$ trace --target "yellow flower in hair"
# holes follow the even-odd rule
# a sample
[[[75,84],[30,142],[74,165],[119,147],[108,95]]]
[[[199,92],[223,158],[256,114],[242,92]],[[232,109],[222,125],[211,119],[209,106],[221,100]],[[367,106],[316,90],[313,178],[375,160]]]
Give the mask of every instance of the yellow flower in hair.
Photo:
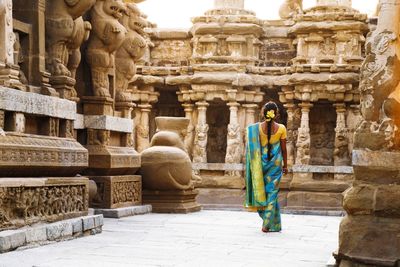
[[[270,121],[275,118],[275,111],[273,110],[269,110],[266,115],[266,120],[269,121]]]

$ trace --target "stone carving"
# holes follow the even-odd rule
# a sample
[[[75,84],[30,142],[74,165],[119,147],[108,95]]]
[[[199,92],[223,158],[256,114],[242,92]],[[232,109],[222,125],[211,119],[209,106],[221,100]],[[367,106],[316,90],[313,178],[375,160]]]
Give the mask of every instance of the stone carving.
[[[398,146],[398,132],[397,128],[398,120],[396,114],[400,109],[400,105],[396,97],[400,88],[399,84],[400,80],[400,75],[393,71],[396,65],[391,63],[396,57],[396,47],[392,44],[397,38],[396,34],[387,30],[374,32],[367,41],[366,48],[367,55],[362,67],[360,87],[361,95],[361,109],[364,120],[363,124],[357,129],[356,134],[360,139],[354,143],[356,147],[365,141],[371,149],[378,148],[377,143],[388,149],[392,148],[394,145]],[[386,141],[382,145],[382,139]]]
[[[93,129],[89,129],[87,130],[88,134],[88,142],[87,140],[88,145],[101,145],[106,146],[110,144],[110,131],[106,130],[99,130]]]
[[[207,146],[208,134],[209,126],[206,124],[201,124],[196,127],[196,132],[194,144],[193,149],[193,162],[206,163],[207,161]]]
[[[14,48],[14,63],[19,65],[23,63],[24,63],[25,60],[21,50],[20,36],[18,32],[14,32],[15,37]],[[27,86],[28,82],[28,81],[22,69],[20,69],[19,72],[19,78],[20,82]]]
[[[348,166],[350,162],[349,155],[348,131],[347,130],[343,128],[338,128],[340,129],[336,129],[335,143],[334,156],[334,164],[337,166]]]
[[[86,56],[91,69],[93,92],[95,96],[111,97],[109,77],[108,78],[109,72],[115,65],[114,53],[120,46],[124,40],[127,31],[123,25],[117,20],[121,19],[126,11],[126,6],[122,0],[97,0],[91,12],[91,21],[93,29],[92,33],[90,36]]]
[[[298,131],[297,141],[296,146],[297,147],[296,164],[299,164],[308,165],[310,161],[310,134],[309,129],[300,128]]]
[[[242,154],[241,149],[242,148],[241,141],[241,136],[240,125],[236,124],[229,124],[228,127],[227,149],[226,154],[225,163],[240,163]],[[238,171],[229,171],[226,173],[230,176],[240,176],[240,172]]]
[[[78,185],[74,186],[56,186],[34,187],[0,187],[0,204],[2,208],[0,211],[0,229],[16,227],[22,224],[31,224],[40,221],[54,221],[60,218],[66,218],[70,215],[74,214],[87,212],[88,207],[87,190],[85,185]]]
[[[179,132],[186,128],[189,122],[188,118],[180,118],[158,117],[156,119],[157,127],[160,131],[155,134],[152,139],[150,144],[150,148],[146,149],[141,153],[142,161],[141,173],[143,177],[143,185],[145,189],[156,190],[187,190],[193,188],[192,179],[192,170],[190,158],[185,150],[185,148],[182,137],[179,136]]]
[[[118,182],[120,183],[115,183],[112,188],[113,192],[112,193],[112,203],[115,204],[129,202],[140,203],[141,201],[141,183],[135,182]]]
[[[145,34],[143,30],[147,23],[148,22],[143,19],[139,10],[135,4],[131,3],[127,5],[127,11],[120,21],[122,25],[126,28],[128,32],[123,42],[116,52],[115,58],[116,74],[116,85],[117,89],[116,94],[116,101],[126,101],[130,100],[130,94],[127,92],[128,84],[132,79],[136,73],[136,67],[135,62],[143,56],[147,45],[146,40],[141,36]]]
[[[289,19],[298,14],[301,14],[303,11],[303,1],[301,0],[285,0],[285,1],[281,6],[279,12],[280,17],[283,19]]]
[[[48,52],[47,65],[52,75],[57,76],[69,76],[75,78],[75,73],[81,59],[80,48],[81,44],[88,38],[91,27],[90,23],[83,21],[81,16],[93,6],[96,0],[54,0],[52,1],[48,1],[48,5],[46,9],[46,37]]]

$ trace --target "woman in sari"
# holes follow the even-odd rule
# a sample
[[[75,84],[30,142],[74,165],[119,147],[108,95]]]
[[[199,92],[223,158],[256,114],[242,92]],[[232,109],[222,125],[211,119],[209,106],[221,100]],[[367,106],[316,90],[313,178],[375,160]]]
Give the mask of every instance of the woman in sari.
[[[262,114],[265,121],[251,125],[247,129],[246,162],[246,199],[245,206],[251,210],[256,210],[263,221],[262,228],[262,232],[277,232],[281,231],[281,224],[280,211],[278,201],[278,194],[280,181],[283,173],[287,174],[286,129],[284,125],[276,123],[275,119],[279,116],[278,111],[278,106],[273,102],[268,102],[263,106]]]

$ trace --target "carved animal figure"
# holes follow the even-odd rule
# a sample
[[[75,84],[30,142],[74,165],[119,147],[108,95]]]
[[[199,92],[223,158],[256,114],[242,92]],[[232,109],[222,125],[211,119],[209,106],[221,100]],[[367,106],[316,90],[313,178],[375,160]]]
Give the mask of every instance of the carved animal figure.
[[[303,1],[301,0],[285,0],[285,1],[281,6],[279,12],[280,17],[283,19],[289,19],[293,17],[294,15],[301,14],[303,11]]]
[[[141,58],[144,55],[146,46],[146,40],[141,36],[145,34],[143,30],[148,22],[143,19],[139,10],[134,3],[127,4],[127,12],[120,21],[122,24],[128,31],[122,44],[116,52],[115,60],[116,72],[116,101],[130,101],[130,96],[126,91],[129,83],[136,73],[136,67],[135,62]]]
[[[297,145],[296,143],[297,149],[296,164],[309,164],[310,156],[309,152],[310,150],[310,144],[309,131],[300,128],[298,134]]]
[[[53,0],[47,1],[46,14],[46,38],[48,50],[48,58],[47,65],[52,75],[59,75],[75,77],[75,72],[81,58],[79,49],[81,45],[87,38],[91,28],[89,22],[84,22],[81,16],[93,6],[96,0]]]
[[[108,75],[110,70],[114,67],[114,53],[122,43],[125,37],[127,31],[123,25],[119,22],[126,10],[126,6],[122,0],[97,0],[91,11],[91,21],[93,29],[92,33],[90,37],[87,52],[87,59],[91,69],[93,88],[93,92],[95,96],[111,97],[110,90],[109,79]]]

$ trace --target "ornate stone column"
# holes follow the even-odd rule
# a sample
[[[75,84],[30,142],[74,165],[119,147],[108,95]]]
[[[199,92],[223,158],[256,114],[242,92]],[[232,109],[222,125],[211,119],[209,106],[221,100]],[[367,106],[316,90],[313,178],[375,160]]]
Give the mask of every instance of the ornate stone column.
[[[336,132],[335,138],[334,161],[334,166],[346,166],[350,164],[349,152],[348,131],[346,124],[346,106],[344,103],[334,104],[336,110],[337,116],[335,132]]]
[[[226,152],[225,163],[240,163],[242,156],[242,138],[241,131],[238,119],[238,109],[240,104],[236,102],[231,102],[227,104],[230,110],[230,121],[227,128],[227,147]],[[241,175],[236,171],[227,171],[226,175],[227,174],[231,176],[236,176]]]
[[[13,32],[13,16],[12,12],[13,2],[12,0],[1,0],[0,3],[0,62],[0,84],[8,87],[12,87],[22,89],[25,87],[19,82],[18,74],[19,76],[19,70],[18,66],[14,64],[14,48],[15,36]]]
[[[189,119],[189,124],[187,128],[187,133],[184,141],[185,147],[185,148],[192,159],[193,141],[194,143],[195,133],[195,127],[193,123],[193,118],[194,104],[187,103],[182,105],[184,108],[185,113],[185,117]]]
[[[293,166],[295,162],[295,158],[296,142],[294,134],[295,129],[294,120],[296,105],[292,103],[287,103],[289,104],[284,104],[285,109],[286,107],[287,117],[287,153],[288,159],[287,157],[288,164],[289,166]]]
[[[298,136],[296,146],[297,148],[296,159],[295,161],[296,165],[308,165],[310,161],[310,134],[309,117],[309,113],[312,106],[313,105],[307,102],[304,102],[298,106],[302,107],[301,108],[302,115],[301,116],[301,123],[300,127],[298,131]]]
[[[136,130],[136,134],[137,142],[136,140],[137,147],[137,151],[140,152],[149,147],[150,143],[149,134],[149,114],[151,111],[152,106],[149,104],[142,104],[137,106],[140,110],[140,123],[137,125]]]
[[[193,162],[196,163],[207,163],[207,150],[206,152],[208,137],[208,133],[209,127],[206,120],[206,116],[207,108],[209,105],[207,102],[203,101],[202,102],[198,102],[196,103],[198,114],[198,118],[196,128],[195,138],[193,150]]]

